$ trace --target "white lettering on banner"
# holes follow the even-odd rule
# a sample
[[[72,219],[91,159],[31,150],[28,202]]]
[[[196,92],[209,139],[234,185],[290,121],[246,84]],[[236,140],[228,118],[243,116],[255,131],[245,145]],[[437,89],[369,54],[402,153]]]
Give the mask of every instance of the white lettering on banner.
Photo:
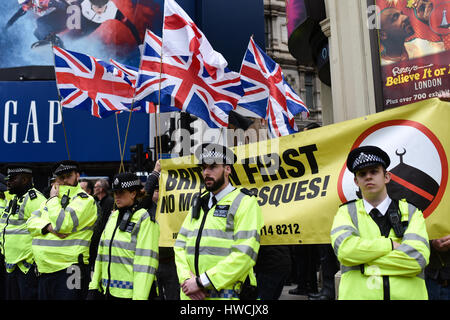
[[[49,102],[49,128],[48,133],[49,131],[48,139],[47,143],[57,143],[54,139],[54,126],[62,123],[62,115],[59,101],[51,100]],[[56,108],[57,116],[56,123],[54,117],[55,112],[55,106]]]
[[[18,123],[9,123],[10,113],[10,108],[12,105],[13,109],[13,114],[16,115],[17,113],[17,101],[10,100],[5,103],[4,124],[4,131],[3,138],[5,142],[9,144],[16,143],[17,131],[17,129]],[[9,128],[9,127],[11,124],[11,138],[9,134],[10,133]]]
[[[38,126],[36,110],[36,104],[35,100],[32,100],[30,106],[30,110],[29,110],[27,126],[25,136],[23,143],[29,143],[28,138],[28,134],[30,125],[33,126],[33,132],[34,138],[33,143],[40,143],[38,130]],[[32,122],[30,122],[30,118],[32,118]]]
[[[17,142],[18,129],[21,128],[21,133],[24,134],[23,144],[27,144],[31,142],[35,144],[41,143],[39,132],[39,121],[38,114],[39,107],[35,100],[31,100],[30,105],[28,110],[24,109],[23,107],[18,105],[18,101],[14,100],[9,100],[5,102],[4,113],[3,141],[8,144],[16,144]],[[45,143],[56,143],[54,135],[55,130],[55,126],[62,124],[62,115],[59,101],[55,100],[48,100],[49,106],[48,133],[48,139]],[[24,117],[19,117],[19,114],[25,114],[26,111],[28,115],[26,125],[25,122]],[[41,125],[41,132],[42,130],[42,123]]]

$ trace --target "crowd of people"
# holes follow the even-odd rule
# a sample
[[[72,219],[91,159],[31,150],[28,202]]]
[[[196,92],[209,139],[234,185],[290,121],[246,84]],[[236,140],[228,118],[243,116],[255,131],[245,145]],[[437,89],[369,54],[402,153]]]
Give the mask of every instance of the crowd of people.
[[[69,160],[56,163],[52,169],[53,179],[47,197],[33,186],[33,168],[27,165],[9,164],[0,179],[0,240],[1,246],[0,299],[15,300],[111,300],[122,299],[145,300],[213,300],[217,299],[276,300],[280,298],[284,286],[290,283],[298,285],[288,294],[308,296],[310,300],[360,299],[449,299],[450,259],[450,236],[429,241],[422,212],[409,202],[391,199],[387,194],[389,156],[379,148],[372,146],[355,148],[349,155],[347,165],[361,191],[362,198],[342,205],[336,214],[330,234],[331,244],[303,245],[260,245],[260,231],[264,224],[261,209],[255,196],[245,188],[236,188],[228,181],[236,156],[228,147],[206,143],[197,150],[196,157],[202,169],[205,190],[199,193],[182,225],[173,247],[159,247],[160,232],[156,217],[161,167],[158,160],[144,186],[134,173],[118,173],[111,181],[100,179],[93,181],[80,178],[80,165]],[[335,285],[335,275],[340,270],[342,277],[337,291]]]

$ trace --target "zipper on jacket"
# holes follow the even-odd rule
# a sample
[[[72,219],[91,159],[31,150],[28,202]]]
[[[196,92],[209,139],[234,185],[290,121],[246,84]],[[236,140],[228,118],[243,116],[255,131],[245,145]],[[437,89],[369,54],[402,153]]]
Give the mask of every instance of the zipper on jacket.
[[[111,278],[111,268],[112,250],[112,245],[115,235],[116,231],[120,224],[116,223],[115,229],[114,230],[109,244],[108,257],[107,276],[107,283],[105,293],[106,296],[110,295],[109,290]]]
[[[195,253],[194,260],[194,264],[195,268],[196,276],[200,276],[198,264],[199,262],[199,249],[201,238],[202,233],[205,223],[208,212],[206,212],[203,210],[204,211],[204,215],[203,215],[201,224],[199,228],[197,237],[196,239],[195,248],[194,255]]]

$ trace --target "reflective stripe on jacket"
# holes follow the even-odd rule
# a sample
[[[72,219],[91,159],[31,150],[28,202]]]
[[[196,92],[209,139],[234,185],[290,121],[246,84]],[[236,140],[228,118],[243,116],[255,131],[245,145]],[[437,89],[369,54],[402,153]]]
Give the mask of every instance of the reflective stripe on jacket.
[[[251,285],[256,285],[256,280],[253,271],[260,245],[260,231],[263,225],[262,213],[256,198],[246,195],[238,188],[228,194],[209,210],[200,235],[199,234],[204,214],[201,208],[199,219],[192,219],[192,209],[185,219],[177,237],[174,249],[178,276],[180,283],[191,277],[191,273],[195,274],[195,250],[197,238],[201,237],[199,246],[198,269],[199,274],[206,273],[213,287],[208,289],[211,294],[207,299],[234,299],[238,297],[233,292],[234,287],[238,281],[244,282],[249,275]],[[182,291],[180,299],[189,299]]]
[[[2,251],[5,257],[6,268],[7,272],[12,272],[17,265],[23,273],[27,273],[34,261],[32,250],[32,238],[27,228],[26,222],[33,212],[39,209],[40,205],[47,199],[37,190],[32,188],[19,198],[15,196],[9,202],[0,216],[1,244]],[[12,201],[17,200],[16,212],[12,212],[13,208],[9,208]]]
[[[98,207],[93,197],[85,193],[78,183],[76,187],[61,185],[59,188],[59,193],[58,197],[52,197],[42,204],[39,210],[34,212],[27,222],[27,226],[33,238],[32,243],[32,248],[36,264],[40,273],[51,273],[65,269],[70,266],[79,262],[80,255],[82,255],[84,265],[88,264],[89,252],[89,248],[93,231],[98,215]],[[55,231],[61,234],[65,234],[68,236],[63,239],[52,233],[42,234],[42,229],[50,223]],[[65,209],[61,205],[61,199],[65,194],[69,194],[70,201]]]
[[[159,230],[159,225],[151,219],[150,214],[144,209],[139,209],[133,214],[128,228],[124,232],[119,229],[120,222],[118,222],[119,212],[118,210],[112,213],[101,236],[95,265],[94,274],[89,286],[90,290],[99,290],[105,293],[109,282],[109,293],[113,296],[120,298],[131,298],[134,300],[146,300],[148,299],[158,266]]]
[[[402,238],[397,238],[393,230],[391,230],[388,238],[382,236],[378,226],[364,209],[363,199],[358,200],[341,206],[335,216],[331,232],[331,242],[335,252],[341,264],[341,279],[339,289],[339,299],[353,299],[374,300],[387,298],[392,299],[428,299],[424,278],[424,268],[428,264],[430,252],[425,222],[422,212],[404,200],[399,201],[399,207],[402,217],[401,221],[409,221],[408,226]],[[391,239],[396,242],[401,244],[396,250],[392,249]]]

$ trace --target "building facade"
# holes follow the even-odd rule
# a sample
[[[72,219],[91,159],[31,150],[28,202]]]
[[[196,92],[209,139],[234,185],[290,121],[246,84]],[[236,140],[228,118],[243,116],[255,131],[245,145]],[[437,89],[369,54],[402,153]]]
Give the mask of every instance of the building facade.
[[[290,53],[288,47],[288,40],[286,10],[286,4],[285,0],[264,0],[265,31],[266,49],[267,54],[273,58],[281,67],[287,81],[303,100],[306,104],[310,112],[309,118],[303,121],[299,115],[296,119],[296,123],[300,129],[310,122],[316,122],[320,124],[324,124],[322,113],[323,108],[321,91],[322,85],[318,77],[316,68],[313,66],[300,65],[296,59]]]

